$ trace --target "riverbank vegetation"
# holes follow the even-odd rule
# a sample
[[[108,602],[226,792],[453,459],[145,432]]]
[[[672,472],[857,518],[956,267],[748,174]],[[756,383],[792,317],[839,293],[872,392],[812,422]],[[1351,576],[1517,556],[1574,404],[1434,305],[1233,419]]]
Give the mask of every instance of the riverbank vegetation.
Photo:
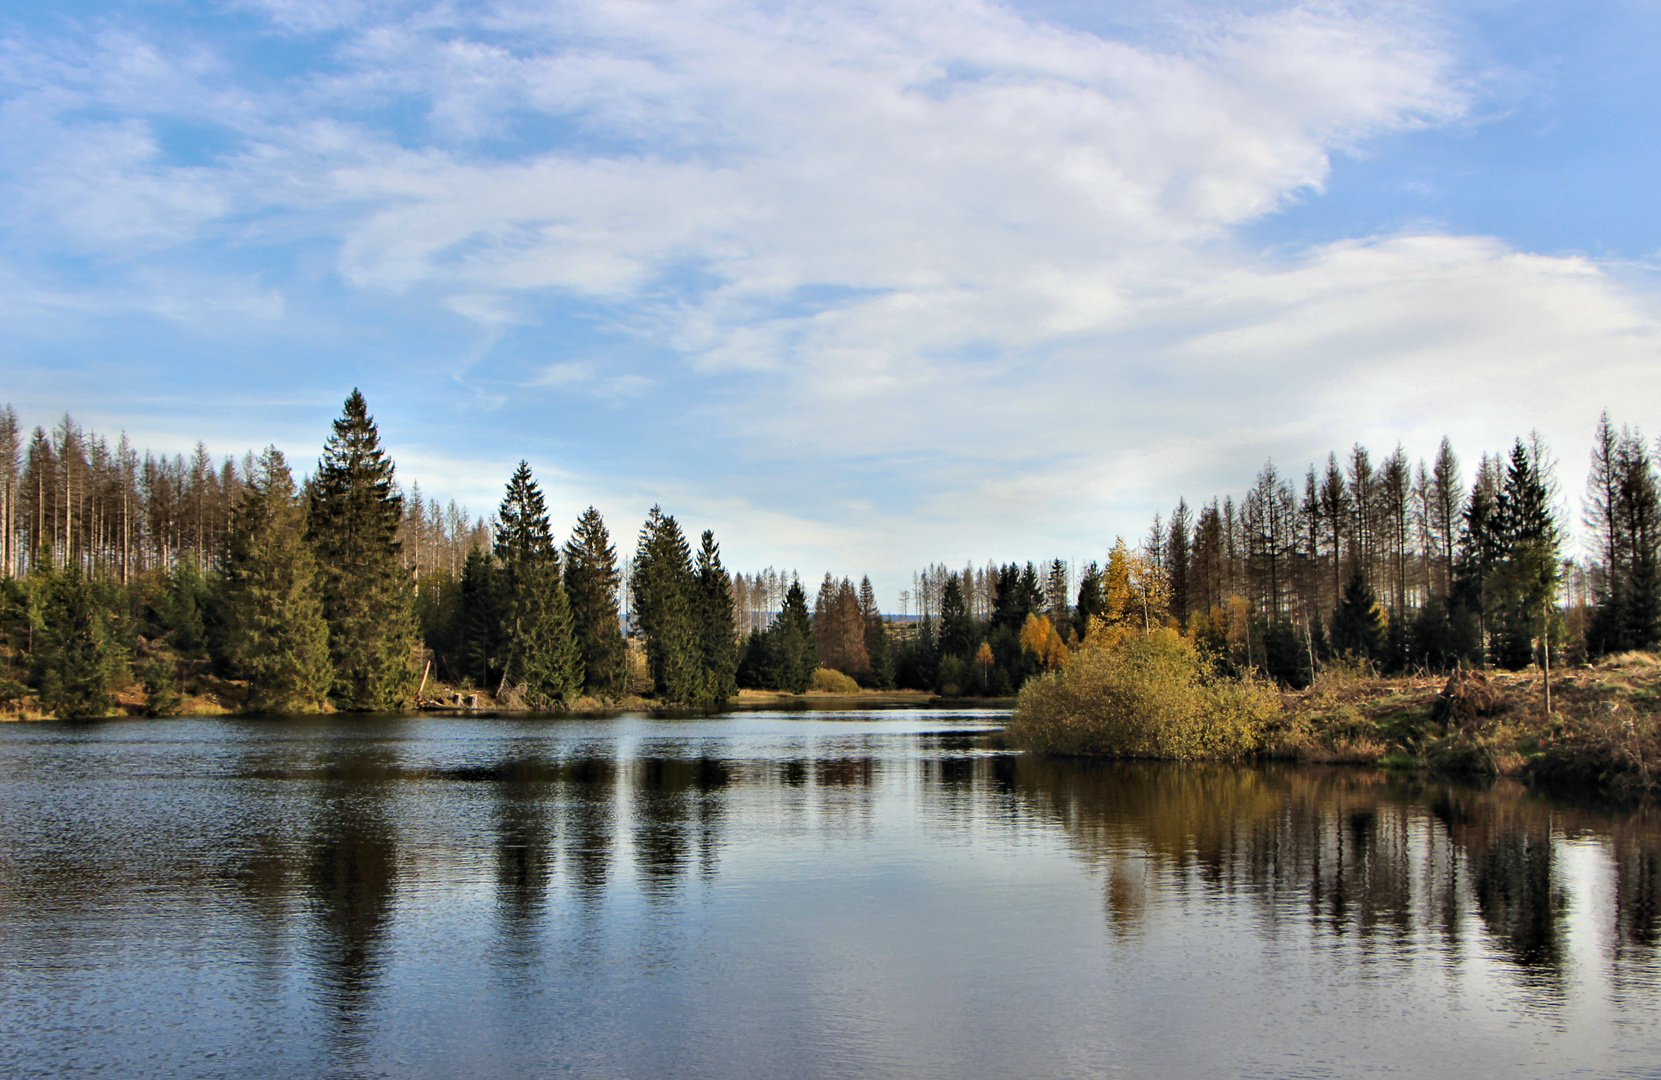
[[[1581,515],[1587,556],[1567,558],[1568,516],[1551,456],[1537,438],[1518,439],[1506,455],[1484,455],[1468,487],[1445,439],[1432,461],[1413,464],[1399,447],[1377,464],[1360,445],[1293,484],[1267,463],[1248,492],[1157,517],[1139,545],[1118,540],[1099,562],[1007,562],[921,570],[885,615],[869,579],[825,574],[815,592],[793,571],[728,572],[712,532],[695,536],[656,506],[623,557],[592,507],[560,543],[530,465],[521,463],[488,521],[402,488],[361,395],[352,393],[311,474],[297,480],[279,450],[216,461],[201,445],[189,459],[150,456],[64,421],[26,437],[9,407],[0,416],[0,707],[19,714],[96,715],[110,711],[398,709],[435,695],[488,707],[558,709],[638,703],[716,707],[745,692],[921,692],[953,697],[1067,699],[1067,671],[1123,697],[1111,659],[1125,652],[1145,667],[1177,647],[1205,662],[1183,692],[1219,694],[1227,679],[1305,696],[1343,676],[1425,679],[1457,669],[1550,671],[1661,645],[1661,509],[1653,452],[1639,433],[1601,417]],[[1288,728],[1281,743],[1309,755],[1350,743]],[[1149,743],[1189,755],[1204,739]],[[1224,739],[1204,752],[1237,753],[1241,741]],[[1268,720],[1253,752],[1270,753]],[[1139,646],[1134,632],[1167,644]]]

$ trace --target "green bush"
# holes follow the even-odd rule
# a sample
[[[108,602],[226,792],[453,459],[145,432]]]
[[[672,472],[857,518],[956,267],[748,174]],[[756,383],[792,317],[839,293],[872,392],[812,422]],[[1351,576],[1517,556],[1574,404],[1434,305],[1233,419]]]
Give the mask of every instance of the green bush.
[[[860,688],[855,680],[842,672],[821,667],[814,670],[811,676],[808,689],[814,691],[842,694],[857,694]]]
[[[1023,688],[1007,735],[1013,746],[1055,754],[1168,759],[1233,758],[1258,750],[1266,723],[1278,708],[1278,699],[1268,691],[1250,682],[1217,676],[1188,640],[1169,628],[1146,633],[1107,633],[1092,639],[1071,657],[1064,670],[1034,679]]]

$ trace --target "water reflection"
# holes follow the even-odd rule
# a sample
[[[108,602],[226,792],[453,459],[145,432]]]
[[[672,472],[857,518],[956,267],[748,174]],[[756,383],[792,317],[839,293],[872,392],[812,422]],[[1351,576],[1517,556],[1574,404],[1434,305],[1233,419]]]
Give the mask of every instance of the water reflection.
[[[1218,957],[1207,979],[1252,978],[1265,967],[1226,959],[1249,942],[1292,964],[1291,985],[1331,978],[1335,994],[1368,979],[1390,978],[1418,997],[1461,985],[1568,1030],[1576,1016],[1599,1012],[1652,1031],[1661,994],[1661,826],[1653,811],[1613,813],[1540,799],[1509,783],[1477,787],[1347,769],[1079,763],[1000,753],[983,730],[724,735],[712,728],[457,724],[433,734],[342,722],[226,730],[202,721],[200,739],[173,747],[79,738],[67,747],[0,742],[0,991],[25,1004],[0,1035],[72,1075],[50,1038],[50,1013],[82,985],[55,973],[117,964],[93,944],[126,934],[182,956],[204,935],[230,959],[219,977],[251,1016],[275,1015],[315,1040],[315,1059],[294,1063],[294,1073],[436,1075],[435,1069],[390,1067],[397,1034],[419,1041],[414,1022],[508,987],[501,1013],[559,1031],[593,1008],[580,1039],[625,1041],[672,1013],[661,1040],[682,1047],[706,1027],[734,1046],[776,1038],[769,1062],[809,1059],[808,1038],[772,1029],[840,1001],[844,1028],[929,1009],[909,994],[949,994],[952,985],[1005,987],[1029,955],[1044,974],[1082,955],[1129,986],[1159,985],[1177,1009],[1199,990],[1160,965],[1169,956]],[[190,1013],[176,975],[120,1007]],[[675,1074],[674,1055],[624,1068],[621,1050],[592,1075]],[[1065,892],[1077,879],[1092,929],[1066,936]],[[964,964],[919,990],[898,975]],[[901,930],[847,947],[867,927],[910,917]],[[1007,940],[1011,951],[984,971],[973,958]],[[863,1003],[887,982],[909,989],[884,1005]],[[529,1059],[482,1074],[548,1072]],[[693,1004],[719,997],[739,1025]],[[0,1049],[0,1073],[22,1058]],[[1091,1015],[1116,1016],[1110,997]]]
[[[318,987],[317,997],[330,1014],[332,1058],[345,1068],[366,1064],[370,1034],[366,1027],[385,966],[385,948],[398,876],[397,839],[387,803],[391,793],[384,781],[398,766],[391,749],[383,745],[344,741],[327,745],[306,847],[306,891],[317,926],[307,943]]]

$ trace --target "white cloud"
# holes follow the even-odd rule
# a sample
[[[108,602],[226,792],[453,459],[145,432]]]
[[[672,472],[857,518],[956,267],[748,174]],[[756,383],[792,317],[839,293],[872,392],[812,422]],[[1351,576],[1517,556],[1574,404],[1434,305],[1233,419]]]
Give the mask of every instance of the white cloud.
[[[114,267],[97,296],[161,281],[154,260],[319,249],[351,301],[442,307],[477,327],[461,378],[522,329],[557,327],[558,304],[584,304],[677,363],[669,371],[582,354],[524,363],[504,382],[517,394],[571,394],[647,409],[730,453],[723,479],[682,491],[689,504],[767,529],[827,563],[859,540],[836,525],[841,509],[886,485],[864,535],[907,539],[899,561],[930,544],[981,559],[1013,532],[1056,546],[1122,526],[1123,515],[1242,483],[1268,453],[1291,471],[1312,450],[1362,440],[1427,452],[1445,429],[1473,453],[1535,423],[1571,442],[1609,396],[1631,397],[1657,359],[1653,299],[1586,260],[1523,255],[1488,239],[1433,235],[1362,239],[1272,259],[1238,247],[1237,228],[1324,188],[1333,153],[1362,151],[1380,134],[1464,120],[1478,104],[1454,42],[1412,4],[1290,4],[1173,23],[1143,40],[1111,41],[980,0],[897,0],[868,4],[685,2],[413,4],[271,0],[245,3],[284,34],[314,37],[328,54],[301,76],[246,78],[208,45],[164,46],[130,30],[69,44],[14,41],[0,56],[0,138],[26,151],[0,167],[17,276],[71,252]],[[294,301],[253,284],[208,307],[261,319],[293,317]],[[166,125],[181,119],[216,132],[220,149],[184,161],[169,148]],[[803,491],[838,475],[870,486],[812,504]],[[791,465],[764,476],[743,475],[745,460]]]

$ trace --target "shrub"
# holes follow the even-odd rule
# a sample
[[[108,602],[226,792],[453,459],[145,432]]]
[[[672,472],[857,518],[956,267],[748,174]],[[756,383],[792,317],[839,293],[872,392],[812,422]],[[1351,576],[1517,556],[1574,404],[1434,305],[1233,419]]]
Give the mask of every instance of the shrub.
[[[1103,633],[1092,637],[1063,670],[1033,679],[1023,689],[1007,735],[1015,746],[1049,753],[1137,758],[1189,759],[1238,757],[1258,749],[1265,724],[1279,706],[1275,695],[1250,682],[1216,675],[1190,642],[1171,628],[1142,632]]]
[[[808,689],[814,691],[842,694],[856,694],[860,690],[857,682],[849,676],[839,671],[822,667],[814,670],[811,676]]]

